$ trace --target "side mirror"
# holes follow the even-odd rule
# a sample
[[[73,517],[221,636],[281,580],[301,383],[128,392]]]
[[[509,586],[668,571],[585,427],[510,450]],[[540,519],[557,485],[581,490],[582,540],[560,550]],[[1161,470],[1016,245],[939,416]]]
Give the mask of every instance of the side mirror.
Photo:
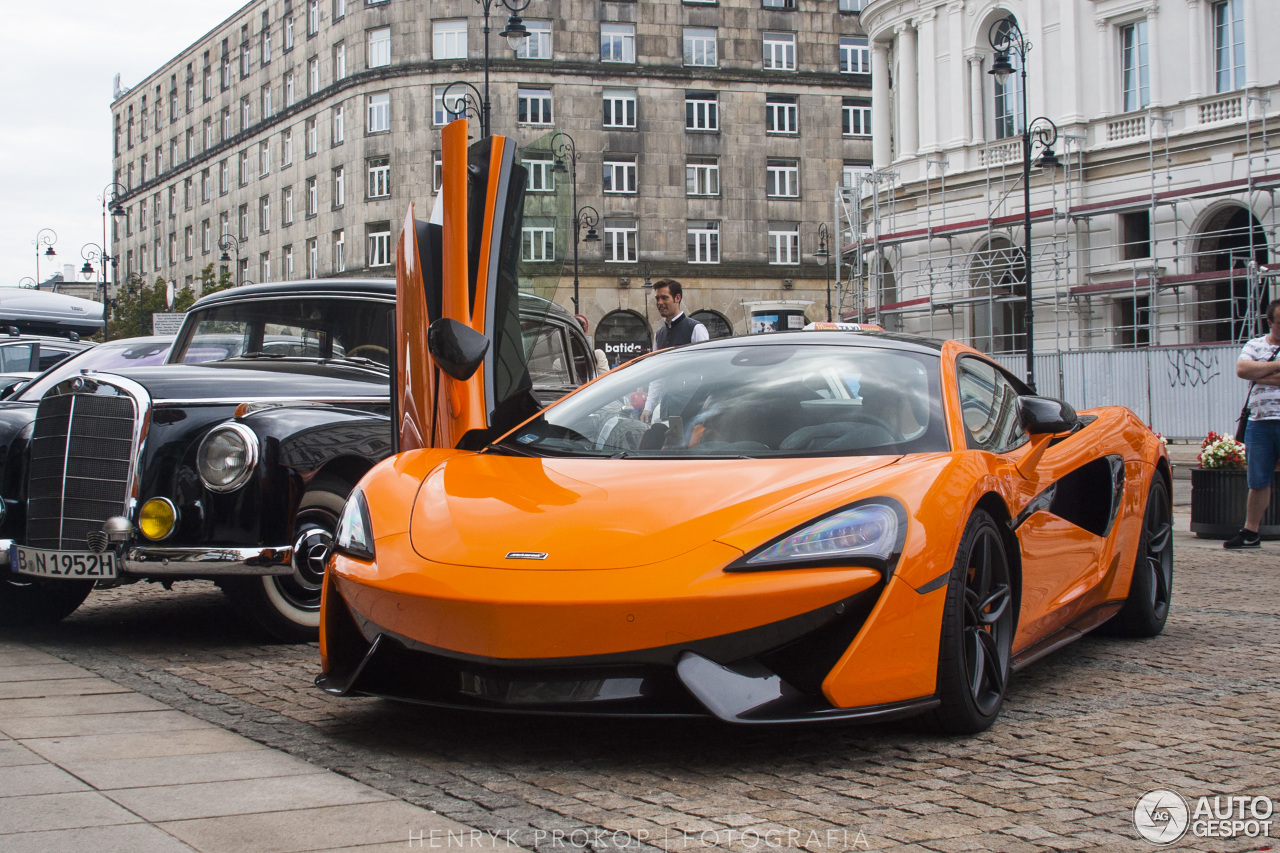
[[[1016,412],[1020,423],[1027,434],[1032,436],[1061,433],[1074,429],[1078,422],[1078,415],[1071,406],[1061,400],[1029,395],[1017,397],[1015,404]]]
[[[437,364],[451,377],[460,381],[468,380],[482,363],[490,345],[489,339],[463,323],[450,318],[440,318],[430,324],[427,337],[428,350]]]
[[[19,379],[0,384],[0,400],[7,399],[15,394],[31,380]]]

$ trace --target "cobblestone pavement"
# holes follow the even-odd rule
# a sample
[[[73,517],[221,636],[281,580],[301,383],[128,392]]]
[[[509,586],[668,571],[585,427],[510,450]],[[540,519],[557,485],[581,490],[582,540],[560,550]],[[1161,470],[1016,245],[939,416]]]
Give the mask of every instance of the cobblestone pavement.
[[[1139,839],[1130,820],[1137,797],[1152,788],[1170,788],[1188,797],[1241,794],[1280,797],[1280,543],[1266,543],[1260,553],[1231,553],[1183,533],[1178,536],[1175,607],[1163,636],[1147,642],[1088,636],[1014,677],[1003,716],[991,730],[974,738],[943,738],[900,725],[737,729],[699,721],[568,721],[457,714],[368,699],[333,700],[311,686],[318,667],[316,647],[266,644],[239,620],[212,584],[182,582],[169,591],[148,583],[95,594],[74,616],[55,628],[12,636],[194,715],[483,830],[510,832],[515,843],[547,853],[622,846],[676,851],[710,845],[736,850],[805,846],[809,851],[876,850],[921,851],[1137,851],[1157,849]],[[1200,840],[1187,834],[1174,849],[1213,851],[1270,850],[1268,839]]]

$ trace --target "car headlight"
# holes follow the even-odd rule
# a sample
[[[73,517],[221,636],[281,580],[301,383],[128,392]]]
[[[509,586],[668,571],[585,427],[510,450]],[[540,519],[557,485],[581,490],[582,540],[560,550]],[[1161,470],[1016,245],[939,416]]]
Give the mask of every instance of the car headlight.
[[[234,422],[220,425],[207,434],[197,450],[197,470],[201,480],[206,487],[215,492],[227,492],[236,490],[248,481],[257,462],[259,454],[259,444],[256,435],[246,426]]]
[[[786,533],[734,562],[725,570],[738,572],[839,565],[863,565],[880,569],[887,577],[894,567],[903,547],[906,530],[906,513],[898,502],[891,499],[875,498],[843,508]]]
[[[359,559],[371,561],[374,559],[374,547],[369,514],[366,501],[361,491],[357,489],[352,492],[344,506],[337,525],[335,540],[335,549],[339,552]]]

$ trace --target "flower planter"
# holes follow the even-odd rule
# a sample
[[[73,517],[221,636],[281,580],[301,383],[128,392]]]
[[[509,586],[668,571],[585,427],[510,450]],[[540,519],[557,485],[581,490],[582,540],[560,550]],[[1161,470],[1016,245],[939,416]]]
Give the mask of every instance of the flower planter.
[[[1191,517],[1190,530],[1202,538],[1230,538],[1244,525],[1248,490],[1245,470],[1207,469],[1196,467],[1191,469]],[[1271,501],[1258,532],[1264,538],[1280,538],[1280,479],[1273,475]]]

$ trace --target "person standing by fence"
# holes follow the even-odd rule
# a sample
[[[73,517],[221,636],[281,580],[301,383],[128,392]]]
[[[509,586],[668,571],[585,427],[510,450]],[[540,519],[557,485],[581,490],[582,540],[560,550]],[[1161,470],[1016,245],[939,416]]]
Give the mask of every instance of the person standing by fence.
[[[1259,528],[1271,499],[1273,473],[1280,458],[1280,359],[1275,358],[1280,349],[1280,320],[1276,317],[1280,308],[1280,299],[1270,301],[1266,310],[1266,319],[1269,329],[1266,335],[1249,340],[1242,349],[1236,368],[1237,376],[1253,383],[1247,404],[1251,411],[1245,434],[1248,494],[1245,523],[1237,534],[1223,543],[1225,549],[1255,548],[1260,546]]]

